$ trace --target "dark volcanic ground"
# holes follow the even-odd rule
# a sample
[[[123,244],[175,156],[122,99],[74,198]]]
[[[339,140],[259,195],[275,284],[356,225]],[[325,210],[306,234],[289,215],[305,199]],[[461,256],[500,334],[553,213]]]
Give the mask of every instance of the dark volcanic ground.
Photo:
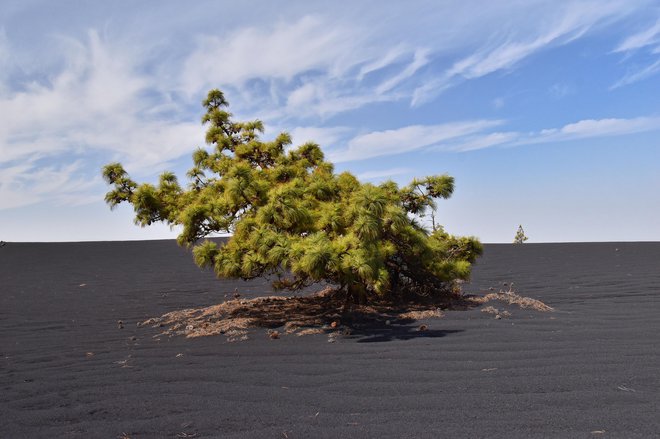
[[[157,329],[136,327],[136,322],[173,310],[216,303],[236,289],[246,298],[270,292],[266,282],[222,282],[193,265],[190,254],[171,241],[143,242],[27,244],[10,243],[0,249],[0,438],[175,438],[179,437],[258,438],[497,438],[660,438],[660,243],[629,243],[488,245],[466,290],[477,293],[512,281],[519,293],[543,300],[557,310],[552,313],[514,310],[511,318],[498,320],[479,310],[448,312],[444,318],[427,320],[429,331],[417,332],[418,323],[381,327],[330,344],[326,335],[269,339],[265,330],[251,331],[249,340],[230,344],[224,336],[195,339],[156,337]]]

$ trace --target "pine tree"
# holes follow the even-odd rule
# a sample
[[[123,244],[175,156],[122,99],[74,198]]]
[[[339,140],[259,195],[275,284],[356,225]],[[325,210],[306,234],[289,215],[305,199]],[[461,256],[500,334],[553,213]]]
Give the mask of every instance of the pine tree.
[[[450,198],[454,188],[454,179],[448,175],[432,176],[414,180],[404,188],[391,181],[378,185],[360,183],[350,172],[336,174],[316,143],[307,143],[286,152],[292,138],[284,132],[271,141],[260,140],[265,127],[260,121],[236,122],[227,110],[228,104],[222,91],[212,89],[203,103],[206,110],[202,120],[208,127],[205,140],[213,150],[199,149],[193,153],[193,166],[187,174],[190,184],[182,188],[173,172],[163,172],[157,185],[133,182],[120,163],[109,164],[102,169],[105,180],[114,187],[104,197],[111,208],[123,202],[133,205],[136,225],[146,226],[156,222],[184,226],[177,242],[192,249],[194,260],[199,266],[212,268],[219,277],[248,279],[276,275],[276,288],[299,289],[319,281],[329,282],[346,292],[347,299],[361,300],[376,296],[394,298],[412,295],[450,295],[457,281],[469,278],[471,265],[483,250],[477,238],[451,236],[440,227],[428,231],[416,219],[436,207],[435,200]],[[220,245],[204,238],[219,232],[232,234],[226,244]]]
[[[529,239],[526,235],[522,226],[523,225],[519,225],[519,227],[514,238],[513,244],[522,244]]]

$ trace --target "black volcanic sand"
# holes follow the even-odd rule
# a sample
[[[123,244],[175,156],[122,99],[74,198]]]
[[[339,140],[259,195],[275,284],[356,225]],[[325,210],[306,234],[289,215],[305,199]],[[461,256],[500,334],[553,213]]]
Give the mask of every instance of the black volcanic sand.
[[[425,321],[430,330],[417,332],[418,322],[378,327],[329,343],[327,334],[269,340],[265,329],[252,330],[248,341],[231,343],[223,336],[193,339],[157,337],[158,329],[136,326],[136,322],[174,310],[217,303],[237,288],[246,299],[271,292],[264,281],[245,283],[218,280],[194,266],[189,253],[169,241],[144,242],[28,244],[9,243],[0,249],[0,438],[175,438],[179,437],[258,438],[494,438],[588,437],[660,438],[660,243],[640,243],[487,245],[466,291],[479,292],[514,281],[517,292],[542,300],[557,310],[551,314],[515,309],[511,318],[498,320],[479,310],[447,312],[444,318]]]

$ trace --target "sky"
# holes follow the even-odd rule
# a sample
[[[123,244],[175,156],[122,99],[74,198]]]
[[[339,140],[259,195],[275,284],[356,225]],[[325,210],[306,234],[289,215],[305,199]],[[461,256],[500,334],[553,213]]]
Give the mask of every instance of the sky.
[[[520,224],[532,242],[617,241],[660,241],[660,2],[641,0],[620,0],[382,1],[115,1],[111,2],[0,0],[0,241],[82,241],[174,238],[178,232],[165,225],[135,227],[130,205],[111,211],[102,200],[108,189],[99,172],[104,164],[119,160],[137,182],[154,182],[162,171],[173,170],[183,182],[195,148],[205,147],[201,102],[210,88],[223,89],[236,120],[262,119],[267,140],[286,130],[297,144],[316,140],[339,172],[349,170],[367,183],[391,179],[404,186],[414,177],[448,173],[457,179],[453,198],[438,202],[437,220],[452,234],[477,236],[484,242],[511,242]]]

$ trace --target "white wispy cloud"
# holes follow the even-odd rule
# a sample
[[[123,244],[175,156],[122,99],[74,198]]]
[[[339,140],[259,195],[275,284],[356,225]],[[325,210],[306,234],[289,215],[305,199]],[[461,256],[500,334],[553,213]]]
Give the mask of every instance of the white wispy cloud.
[[[376,131],[356,136],[348,142],[347,148],[331,151],[330,157],[333,162],[343,162],[404,153],[413,151],[449,140],[480,132],[501,124],[501,121],[493,120],[477,120],[434,125],[413,125],[391,130]]]
[[[611,86],[610,85],[610,90],[611,90],[637,82],[648,78],[654,75],[660,71],[660,59],[653,63],[637,71],[630,72],[623,77]]]
[[[447,89],[464,80],[475,79],[499,71],[511,69],[525,59],[538,52],[547,48],[567,44],[583,36],[591,29],[603,21],[612,19],[625,15],[634,9],[624,2],[568,2],[556,5],[555,9],[547,11],[548,16],[538,21],[536,29],[527,29],[521,33],[510,32],[504,42],[496,43],[491,41],[470,55],[457,61],[441,75],[414,90],[411,103],[414,106],[428,102]]]
[[[419,69],[428,64],[429,60],[429,49],[419,49],[414,52],[414,57],[411,63],[406,66],[401,72],[389,78],[380,84],[376,89],[376,93],[379,95],[391,90],[402,82],[415,74]]]
[[[494,147],[508,147],[530,145],[544,143],[556,143],[580,139],[619,136],[660,130],[660,117],[651,116],[632,118],[620,118],[586,119],[564,125],[558,128],[549,128],[531,132],[509,131],[491,131],[491,129],[504,125],[505,121],[493,120],[460,122],[449,124],[429,126],[408,126],[393,130],[380,131],[359,135],[350,140],[346,149],[331,151],[330,157],[335,162],[358,161],[376,157],[400,154],[421,149],[448,152],[465,152]]]
[[[366,75],[377,71],[397,62],[400,59],[404,57],[409,50],[403,44],[399,44],[388,50],[384,55],[365,64],[360,67],[357,77],[358,80],[362,80]]]
[[[0,168],[0,209],[7,209],[31,204],[38,199],[35,195],[21,190],[21,185],[19,178],[25,175],[34,167],[29,164],[23,163],[12,166],[8,166]]]
[[[586,119],[573,123],[567,124],[560,128],[545,129],[531,135],[527,139],[523,138],[517,142],[521,144],[528,143],[553,142],[596,137],[604,137],[615,136],[660,130],[660,117],[650,116],[630,118],[620,118]]]
[[[167,103],[158,96],[159,90],[152,88],[153,80],[140,71],[139,53],[110,45],[91,30],[83,41],[60,36],[54,38],[53,45],[61,51],[60,68],[44,80],[19,83],[18,87],[0,86],[0,113],[4,122],[0,125],[0,209],[14,208],[42,202],[68,205],[98,201],[103,193],[98,157],[105,157],[106,161],[121,160],[131,172],[141,175],[152,174],[165,167],[166,163],[192,151],[194,147],[203,144],[203,127],[196,121],[181,121],[159,113]]]
[[[656,23],[650,27],[638,33],[629,36],[618,45],[614,50],[614,52],[623,52],[640,49],[649,46],[660,46],[660,19],[658,19]]]
[[[12,161],[33,155],[50,155],[104,151],[120,155],[133,167],[143,169],[172,160],[203,142],[203,130],[199,123],[154,117],[151,113],[149,94],[158,92],[151,89],[149,78],[136,71],[137,61],[131,58],[130,52],[116,50],[104,43],[95,32],[90,32],[87,42],[63,40],[67,47],[64,68],[47,83],[29,83],[23,90],[4,93],[0,98],[0,112],[4,120],[0,128],[0,163]]]
[[[203,36],[198,38],[196,49],[184,61],[179,88],[190,97],[212,87],[221,87],[231,90],[238,100],[233,103],[249,115],[255,114],[267,120],[326,118],[373,103],[404,99],[406,94],[393,91],[415,77],[417,71],[430,61],[430,50],[401,43],[393,47],[381,41],[374,40],[374,30],[361,23],[346,23],[316,15],[305,15],[294,21],[278,22],[265,26],[238,29],[223,36]],[[365,80],[377,71],[379,83]]]
[[[660,117],[654,116],[645,116],[633,118],[620,118],[586,119],[564,125],[558,128],[549,128],[531,132],[496,132],[464,137],[453,143],[439,145],[436,149],[458,151],[463,152],[497,146],[520,146],[544,143],[555,143],[583,139],[621,136],[638,133],[656,131],[660,130]]]
[[[488,120],[466,121],[435,125],[413,125],[391,130],[376,131],[355,136],[347,141],[347,148],[336,147],[351,132],[349,127],[322,128],[318,127],[298,128],[292,131],[293,137],[301,143],[308,140],[315,140],[328,150],[330,160],[337,163],[401,154],[422,149],[450,152],[466,152],[498,146],[519,146],[543,143],[561,142],[580,139],[617,136],[660,130],[660,117],[650,116],[632,118],[619,118],[585,119],[556,128],[548,128],[531,132],[509,131],[490,131],[507,123],[501,120]]]
[[[92,190],[98,183],[82,176],[80,171],[84,170],[84,163],[79,160],[69,164],[61,165],[45,165],[34,160],[30,160],[7,166],[0,167],[0,210],[25,206],[41,202],[69,205],[83,204],[89,202],[98,201],[100,194],[90,194]]]
[[[300,87],[296,88],[289,93],[284,105],[278,106],[267,105],[268,109],[261,108],[262,114],[269,120],[282,118],[289,119],[325,119],[337,114],[343,113],[369,104],[397,100],[398,94],[378,93],[372,90],[356,89],[351,88],[347,90],[340,80],[332,80],[325,78],[317,78],[304,82]]]
[[[438,150],[463,152],[470,151],[508,144],[515,140],[520,138],[520,134],[516,132],[495,132],[493,133],[483,134],[472,136],[468,136],[453,143],[444,144],[437,147]]]
[[[331,28],[318,17],[306,16],[292,24],[281,22],[271,29],[253,28],[241,29],[226,37],[207,36],[200,38],[197,48],[188,58],[185,63],[182,76],[182,87],[191,94],[218,85],[242,85],[250,79],[270,78],[289,81],[302,72],[318,69],[325,71],[331,76],[341,75],[346,69],[356,64],[368,60],[360,58],[359,51],[348,50],[361,39],[358,33],[348,28]]]
[[[651,56],[660,54],[660,17],[655,24],[639,32],[629,36],[620,43],[614,50],[615,53],[625,53],[626,58],[633,56],[638,52],[649,52]],[[646,60],[638,63],[631,69],[620,79],[610,86],[610,90],[629,85],[649,78],[660,72],[660,59],[656,59],[655,61],[649,64]],[[640,64],[644,66],[639,67]]]

